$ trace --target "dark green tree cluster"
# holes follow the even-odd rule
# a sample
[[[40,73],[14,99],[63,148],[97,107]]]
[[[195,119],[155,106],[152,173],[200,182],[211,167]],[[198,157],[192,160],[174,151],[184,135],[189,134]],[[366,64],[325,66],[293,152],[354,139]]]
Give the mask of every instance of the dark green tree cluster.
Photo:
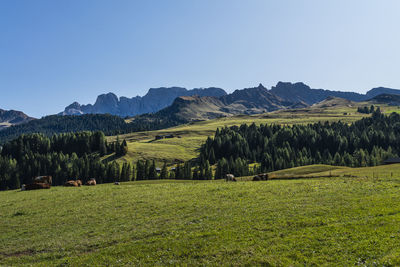
[[[34,134],[22,135],[15,139],[5,144],[2,149],[1,154],[3,156],[9,156],[21,162],[23,156],[29,154],[48,154],[53,152],[57,153],[70,154],[74,153],[79,157],[80,157],[86,154],[98,153],[101,155],[107,154],[107,149],[108,145],[103,132],[79,132],[77,133],[68,133],[51,136],[53,137],[48,137],[42,134]]]
[[[371,114],[375,112],[375,108],[374,105],[369,106],[371,107],[363,106],[365,107],[359,107],[357,108],[357,112],[365,114]],[[380,112],[380,107],[377,107],[376,111],[379,112]]]
[[[371,117],[362,119],[350,125],[342,122],[322,123],[303,125],[284,126],[278,125],[241,125],[217,130],[214,138],[209,138],[201,148],[200,158],[209,160],[211,164],[217,163],[215,178],[222,178],[227,173],[232,173],[239,176],[248,172],[247,164],[253,162],[261,163],[261,168],[256,171],[263,172],[311,164],[327,164],[349,166],[374,166],[380,164],[386,159],[397,155],[400,151],[400,114],[393,113],[389,116],[381,115],[380,110],[376,110]]]
[[[232,156],[229,160],[227,160],[223,157],[222,159],[218,160],[216,169],[215,174],[215,179],[221,179],[225,178],[224,176],[229,173],[232,174],[237,177],[250,175],[251,173],[249,169],[247,161],[242,159],[238,156],[234,161]]]
[[[105,163],[101,161],[100,157],[108,153],[112,153],[111,145],[107,143],[103,132],[79,132],[61,134],[48,137],[42,134],[33,134],[23,135],[7,143],[1,148],[0,159],[0,190],[17,188],[24,183],[26,184],[31,183],[34,177],[42,175],[49,175],[53,176],[53,185],[62,185],[66,180],[79,179],[85,181],[91,178],[96,178],[98,183],[120,181],[126,181],[133,178],[133,172],[130,164],[124,164],[121,169],[120,165],[115,162],[109,163]]]
[[[157,172],[157,168],[154,160],[150,161],[151,160],[141,161],[143,160],[138,160],[136,166],[136,179],[139,180],[153,180],[161,178],[166,179],[170,178],[168,177],[164,174],[162,175],[165,177],[159,177],[158,173]],[[165,167],[166,169],[166,164]]]
[[[115,142],[111,143],[109,147],[108,146],[108,151],[111,152],[115,152],[116,156],[119,157],[126,155],[128,151],[128,147],[127,143],[125,139],[121,142],[120,141],[118,136],[117,139]]]
[[[177,179],[182,179],[189,180],[193,178],[191,163],[188,161],[183,164],[183,165],[179,163],[176,167],[174,172],[175,172],[174,178]]]
[[[194,168],[193,171],[192,178],[195,180],[211,180],[214,178],[212,168],[209,162],[209,160],[201,160],[199,165]]]

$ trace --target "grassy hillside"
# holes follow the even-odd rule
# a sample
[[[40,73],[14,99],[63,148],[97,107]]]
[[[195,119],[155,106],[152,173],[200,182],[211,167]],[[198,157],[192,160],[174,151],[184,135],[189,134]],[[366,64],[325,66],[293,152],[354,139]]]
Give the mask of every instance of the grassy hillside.
[[[372,167],[352,168],[340,166],[323,165],[314,165],[304,166],[287,169],[271,172],[269,174],[272,179],[289,178],[315,177],[328,176],[341,176],[346,177],[351,176],[371,178],[371,177],[376,179],[385,178],[392,178],[396,176],[400,175],[400,164],[384,165]]]
[[[350,123],[370,115],[357,112],[357,106],[371,105],[367,103],[352,103],[349,107],[349,102],[335,99],[323,104],[314,106],[309,108],[290,110],[282,110],[263,114],[253,115],[246,115],[227,117],[211,120],[191,123],[167,129],[155,131],[133,133],[124,135],[119,135],[120,139],[127,139],[129,148],[129,154],[117,160],[119,161],[130,161],[140,159],[155,159],[160,164],[164,159],[171,163],[177,160],[184,161],[189,160],[198,156],[197,151],[208,136],[213,136],[217,128],[236,125],[256,123],[257,124],[270,124],[274,123],[279,124],[303,124],[330,121],[342,121]],[[155,135],[167,135],[172,134],[179,137],[169,139],[155,140]],[[393,107],[381,105],[382,111],[393,110]],[[115,141],[116,136],[108,138]]]
[[[193,182],[189,181],[160,181],[123,183],[119,186],[107,184],[94,187],[71,188],[55,187],[49,190],[20,192],[16,191],[0,192],[0,265],[66,266],[125,265],[279,265],[331,265],[340,266],[361,265],[365,266],[380,265],[400,265],[400,215],[399,204],[400,164],[382,167],[328,170],[344,174],[350,173],[359,177],[335,177],[293,180],[274,180],[263,182],[246,182],[228,183],[220,181]],[[326,166],[311,166],[309,171],[296,169],[301,174],[330,169]],[[392,171],[394,177],[381,175],[379,179],[370,177],[370,172],[381,173]]]
[[[336,170],[348,170],[348,169],[352,170],[351,168],[339,166],[335,166],[319,164],[314,164],[316,165],[311,165],[298,167],[276,171],[269,173],[272,177],[276,178],[295,177],[302,176],[304,175],[311,176],[317,173],[322,173],[327,172],[331,173]]]

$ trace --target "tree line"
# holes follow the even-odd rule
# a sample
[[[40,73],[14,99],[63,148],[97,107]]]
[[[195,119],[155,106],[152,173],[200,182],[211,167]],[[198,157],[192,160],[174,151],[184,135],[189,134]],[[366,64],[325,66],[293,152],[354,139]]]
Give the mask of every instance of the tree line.
[[[123,118],[108,114],[88,114],[75,116],[64,116],[54,115],[48,116],[22,124],[13,126],[0,131],[0,144],[3,144],[23,134],[36,133],[41,133],[47,136],[51,136],[55,134],[74,132],[91,131],[101,131],[106,135],[115,135],[133,132],[156,130],[175,126],[186,122],[174,116],[165,116],[162,114],[154,113],[156,114],[145,114],[134,117],[131,122],[126,122]]]
[[[120,155],[124,155],[128,150],[126,141],[107,142],[104,132],[88,132],[68,133],[55,135],[48,137],[43,134],[34,134],[22,135],[15,139],[3,145],[0,151],[0,190],[18,188],[22,184],[26,184],[31,183],[34,177],[42,175],[49,175],[53,176],[53,185],[60,185],[71,179],[80,179],[85,181],[95,176],[99,183],[106,182],[112,182],[117,179],[126,179],[131,167],[128,165],[121,166],[115,162],[106,163],[101,160],[102,156],[113,153]]]
[[[359,107],[357,108],[357,112],[365,114],[371,114],[375,112],[375,109],[374,105],[369,106],[371,107],[363,106],[365,107]],[[380,107],[377,107],[376,111],[380,113]]]

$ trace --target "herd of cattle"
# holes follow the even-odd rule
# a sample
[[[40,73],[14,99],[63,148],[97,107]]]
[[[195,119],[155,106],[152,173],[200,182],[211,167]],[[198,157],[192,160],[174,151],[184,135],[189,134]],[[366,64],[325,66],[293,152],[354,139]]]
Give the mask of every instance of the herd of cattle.
[[[51,187],[52,181],[52,176],[39,176],[33,179],[33,183],[27,185],[23,184],[21,188],[22,191],[29,190],[45,189],[49,189]],[[83,185],[82,181],[80,180],[69,180],[63,185],[66,186],[79,187]],[[84,184],[90,186],[96,185],[96,181],[94,178],[91,178]]]
[[[22,191],[29,190],[44,189],[48,189],[51,187],[52,181],[52,176],[39,176],[33,179],[33,183],[27,185],[23,184],[21,188]],[[79,187],[83,185],[82,181],[78,179],[79,180],[70,180],[66,182],[65,182],[64,186],[71,187]],[[259,174],[253,177],[253,181],[264,181],[269,179],[268,174]],[[225,176],[225,180],[229,182],[235,182],[237,181],[234,175],[232,174],[226,174]],[[92,186],[96,185],[96,180],[93,178],[91,178],[84,184],[88,186]],[[119,185],[119,182],[115,182],[114,185]]]

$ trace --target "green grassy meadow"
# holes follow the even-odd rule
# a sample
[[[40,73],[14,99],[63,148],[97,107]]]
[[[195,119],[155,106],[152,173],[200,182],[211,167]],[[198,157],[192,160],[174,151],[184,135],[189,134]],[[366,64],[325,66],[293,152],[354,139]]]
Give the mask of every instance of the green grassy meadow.
[[[400,164],[396,165],[352,169],[321,165],[315,165],[285,170],[285,175],[314,175],[314,179],[276,180],[254,182],[248,181],[233,183],[218,181],[148,181],[123,183],[119,186],[109,184],[77,188],[54,187],[49,190],[0,192],[0,265],[64,266],[179,265],[205,265],[328,266],[399,266],[400,259]],[[339,176],[317,178],[328,171]]]

